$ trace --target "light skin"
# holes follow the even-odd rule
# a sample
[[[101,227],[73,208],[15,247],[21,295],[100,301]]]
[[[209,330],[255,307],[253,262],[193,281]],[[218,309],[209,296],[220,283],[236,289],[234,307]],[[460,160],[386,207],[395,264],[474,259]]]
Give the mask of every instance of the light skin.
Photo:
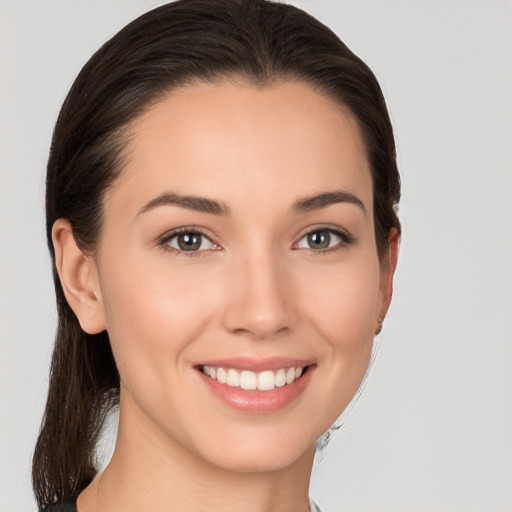
[[[120,430],[113,458],[106,470],[78,497],[79,512],[182,511],[307,512],[308,489],[317,438],[336,420],[357,390],[367,367],[373,340],[389,307],[399,238],[395,230],[390,231],[388,249],[379,261],[375,240],[372,179],[356,121],[347,110],[302,82],[281,82],[259,89],[243,81],[223,80],[216,83],[189,85],[173,92],[154,105],[133,124],[124,170],[104,199],[104,223],[98,251],[93,256],[82,253],[75,244],[69,224],[61,218],[52,229],[57,266],[66,296],[86,333],[108,331],[121,379]],[[278,356],[309,361],[308,381],[300,395],[276,410],[255,413],[233,408],[212,393],[198,367],[201,362],[241,356],[256,360]],[[197,244],[189,251],[184,237],[195,234]]]

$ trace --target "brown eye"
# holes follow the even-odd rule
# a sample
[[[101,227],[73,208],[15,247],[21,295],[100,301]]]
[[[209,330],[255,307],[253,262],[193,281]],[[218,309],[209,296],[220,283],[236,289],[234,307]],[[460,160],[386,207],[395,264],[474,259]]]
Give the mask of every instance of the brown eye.
[[[200,249],[201,245],[201,235],[195,234],[190,234],[181,234],[177,236],[177,242],[180,250],[191,251],[195,251]]]
[[[311,249],[320,251],[350,244],[351,240],[349,235],[333,229],[318,229],[308,233],[300,239],[296,246],[297,248],[306,249]]]
[[[195,252],[217,248],[217,246],[201,233],[189,231],[191,232],[181,232],[170,237],[165,243],[169,246],[177,250],[187,252]]]
[[[331,242],[331,236],[328,230],[319,231],[313,232],[307,235],[307,242],[309,247],[313,249],[325,249],[329,247]]]

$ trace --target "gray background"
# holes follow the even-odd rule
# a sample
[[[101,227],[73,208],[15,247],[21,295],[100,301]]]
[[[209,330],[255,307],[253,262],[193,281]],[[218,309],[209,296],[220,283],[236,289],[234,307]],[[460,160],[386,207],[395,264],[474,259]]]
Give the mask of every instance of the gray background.
[[[327,512],[512,511],[512,347],[510,331],[512,296],[512,2],[505,0],[305,0],[295,2],[331,26],[372,68],[383,86],[395,127],[403,182],[401,213],[404,231],[394,302],[385,323],[378,362],[367,389],[315,469],[311,492]],[[30,487],[29,463],[44,404],[55,314],[43,223],[44,171],[52,128],[60,105],[75,75],[95,49],[128,21],[159,3],[152,0],[0,0],[0,511],[21,512],[35,509]]]

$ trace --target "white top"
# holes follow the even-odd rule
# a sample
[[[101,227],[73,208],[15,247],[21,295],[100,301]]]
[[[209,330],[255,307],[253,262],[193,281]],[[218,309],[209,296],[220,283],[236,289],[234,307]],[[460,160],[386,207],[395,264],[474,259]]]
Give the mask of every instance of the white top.
[[[310,512],[322,512],[318,505],[316,504],[312,498],[310,498]]]

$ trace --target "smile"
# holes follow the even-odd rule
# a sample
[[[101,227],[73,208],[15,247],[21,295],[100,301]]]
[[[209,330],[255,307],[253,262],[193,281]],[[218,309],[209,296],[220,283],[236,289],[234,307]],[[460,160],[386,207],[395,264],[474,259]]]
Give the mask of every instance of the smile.
[[[277,370],[268,370],[257,372],[246,370],[239,371],[232,368],[215,367],[205,365],[200,368],[203,373],[219,383],[235,388],[239,388],[247,390],[270,391],[277,387],[278,388],[284,387],[291,384],[301,377],[305,367],[297,367],[281,368]]]
[[[213,395],[226,405],[241,412],[255,414],[264,414],[274,412],[296,403],[299,398],[308,386],[315,373],[317,366],[314,361],[279,357],[254,360],[256,359],[240,357],[213,361],[204,361],[195,367],[200,378]]]

